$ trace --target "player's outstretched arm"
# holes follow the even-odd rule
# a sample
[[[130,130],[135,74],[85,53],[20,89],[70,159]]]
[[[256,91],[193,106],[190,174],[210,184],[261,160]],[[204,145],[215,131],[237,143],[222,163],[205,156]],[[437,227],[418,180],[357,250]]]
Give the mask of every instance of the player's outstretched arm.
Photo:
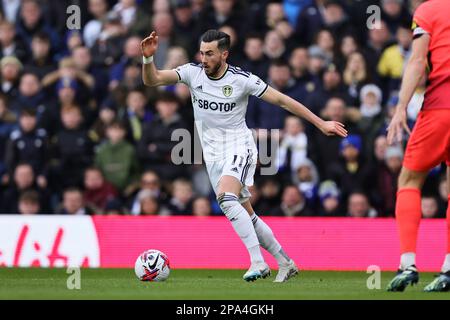
[[[150,86],[155,86],[175,84],[178,80],[178,76],[175,70],[157,70],[157,69],[153,62],[153,57],[157,49],[158,45],[158,36],[154,30],[150,35],[141,42],[141,49],[143,56],[143,63],[142,78],[145,85]]]
[[[430,38],[429,34],[424,34],[418,38],[414,39],[412,46],[412,52],[405,69],[399,95],[399,101],[396,107],[395,113],[388,127],[387,139],[389,144],[396,142],[401,142],[403,134],[403,130],[411,134],[410,130],[407,124],[407,118],[406,113],[407,107],[422,77],[425,76],[427,63],[428,63],[428,49]]]
[[[269,86],[261,98],[266,101],[272,104],[278,105],[283,108],[297,116],[303,118],[311,123],[328,136],[336,135],[344,137],[348,136],[347,135],[347,131],[342,123],[334,121],[326,121],[317,116],[306,107],[302,104],[288,96]]]

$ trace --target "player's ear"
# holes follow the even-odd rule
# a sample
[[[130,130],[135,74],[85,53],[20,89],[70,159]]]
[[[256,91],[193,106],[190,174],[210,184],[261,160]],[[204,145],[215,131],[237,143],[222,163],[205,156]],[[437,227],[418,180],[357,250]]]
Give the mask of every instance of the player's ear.
[[[222,53],[222,57],[225,61],[227,59],[229,55],[229,51],[228,50],[224,50]]]

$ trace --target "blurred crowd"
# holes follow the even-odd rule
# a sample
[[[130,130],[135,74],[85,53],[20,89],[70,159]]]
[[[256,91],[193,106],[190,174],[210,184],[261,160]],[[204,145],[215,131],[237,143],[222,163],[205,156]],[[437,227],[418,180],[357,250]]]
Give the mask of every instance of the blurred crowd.
[[[275,88],[301,102],[323,118],[343,122],[349,131],[348,138],[327,137],[309,124],[279,108],[253,97],[249,101],[247,123],[259,141],[275,142],[279,147],[271,152],[272,163],[278,170],[277,175],[262,175],[261,170],[266,164],[258,164],[251,201],[258,215],[294,216],[394,217],[397,178],[400,171],[407,135],[402,144],[388,147],[385,136],[386,128],[397,101],[403,70],[410,54],[412,15],[420,0],[286,0],[282,1],[192,0],[91,0],[69,1],[7,0],[0,3],[0,213],[175,215],[191,215],[204,216],[221,214],[203,164],[174,165],[171,160],[171,150],[178,142],[170,140],[173,130],[184,129],[194,134],[192,105],[188,88],[182,84],[158,88],[144,87],[142,83],[140,41],[155,29],[159,35],[159,48],[153,60],[159,69],[171,69],[191,61],[198,61],[198,37],[209,28],[219,29],[231,35],[232,46],[229,63],[257,75]],[[430,174],[424,188],[422,206],[424,217],[445,217],[447,194],[443,167],[436,167]],[[413,126],[422,103],[426,78],[408,107],[408,125]],[[81,8],[80,30],[67,29],[67,6],[75,4]],[[381,21],[370,20],[369,5],[378,5]]]

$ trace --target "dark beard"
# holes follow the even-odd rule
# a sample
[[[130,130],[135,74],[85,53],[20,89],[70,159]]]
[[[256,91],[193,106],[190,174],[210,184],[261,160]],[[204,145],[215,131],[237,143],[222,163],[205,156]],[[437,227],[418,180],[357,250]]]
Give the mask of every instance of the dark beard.
[[[217,65],[208,76],[212,78],[214,78],[218,77],[218,72],[222,65],[221,61],[220,63],[217,64]]]

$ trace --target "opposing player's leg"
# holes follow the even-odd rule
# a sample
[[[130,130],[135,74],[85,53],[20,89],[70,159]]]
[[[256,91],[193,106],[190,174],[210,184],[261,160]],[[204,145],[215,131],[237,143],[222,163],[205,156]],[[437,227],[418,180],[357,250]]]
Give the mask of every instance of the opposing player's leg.
[[[250,201],[248,199],[241,204],[246,210],[250,217],[252,222],[259,241],[262,247],[268,251],[277,260],[279,267],[278,273],[274,282],[284,282],[294,276],[298,274],[298,269],[295,263],[284,251],[280,244],[275,237],[271,229],[261,218],[257,216],[252,207]]]
[[[249,253],[251,261],[251,267],[244,275],[244,280],[249,281],[253,281],[259,278],[264,278],[270,275],[270,269],[265,262],[260,249],[260,244],[251,220],[247,212],[239,201],[239,196],[242,186],[241,182],[235,177],[226,175],[222,175],[218,184],[217,199],[222,211],[232,224],[234,229],[245,245]]]
[[[407,285],[417,283],[419,278],[415,263],[417,237],[421,216],[421,189],[429,170],[435,167],[448,158],[448,150],[450,146],[450,132],[448,129],[450,125],[450,119],[447,111],[443,109],[433,110],[421,111],[418,116],[416,123],[407,144],[402,170],[399,176],[396,209],[396,218],[400,237],[401,259],[399,271],[398,275],[394,278],[388,286],[388,291],[403,291]]]
[[[399,176],[396,209],[396,217],[400,240],[401,253],[400,266],[397,274],[388,286],[388,291],[403,291],[409,283],[412,285],[418,282],[419,276],[415,264],[417,236],[421,218],[421,189],[428,172],[413,171],[403,167]]]
[[[446,214],[447,226],[447,253],[444,259],[443,265],[442,266],[440,275],[433,281],[425,287],[424,291],[429,292],[441,292],[450,290],[450,166],[447,166],[447,179],[448,201],[448,205]],[[448,161],[448,165],[450,164]]]

